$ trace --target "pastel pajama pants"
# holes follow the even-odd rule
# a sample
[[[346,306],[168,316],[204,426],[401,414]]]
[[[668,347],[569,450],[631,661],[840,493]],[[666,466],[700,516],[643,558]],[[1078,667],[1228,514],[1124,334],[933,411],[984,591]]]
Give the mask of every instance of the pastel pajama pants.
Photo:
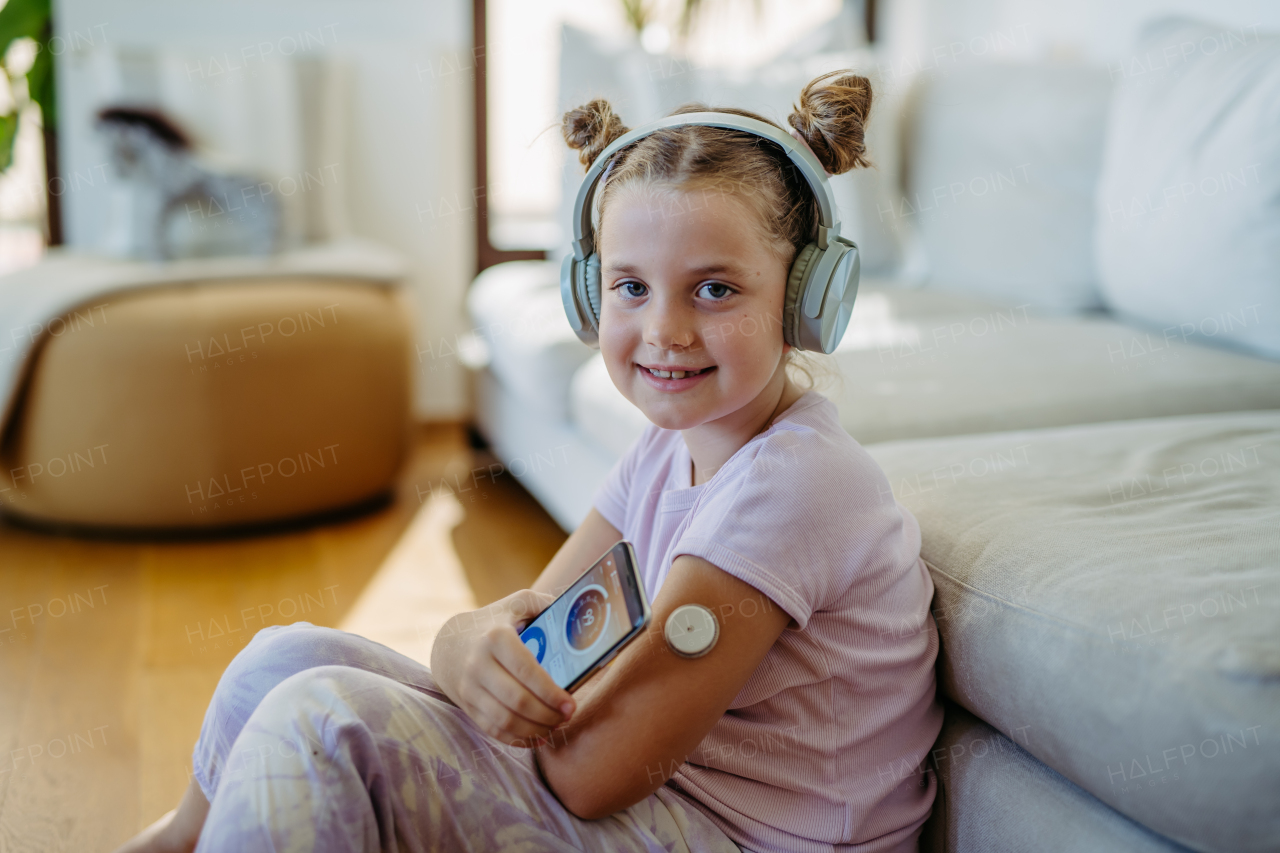
[[[529,750],[508,747],[484,735],[436,686],[428,668],[379,644],[353,634],[302,623],[262,629],[228,666],[209,705],[193,755],[194,775],[212,805],[196,851],[453,851],[740,851],[711,820],[677,792],[665,786],[636,805],[602,820],[584,821],[565,810],[540,779]]]

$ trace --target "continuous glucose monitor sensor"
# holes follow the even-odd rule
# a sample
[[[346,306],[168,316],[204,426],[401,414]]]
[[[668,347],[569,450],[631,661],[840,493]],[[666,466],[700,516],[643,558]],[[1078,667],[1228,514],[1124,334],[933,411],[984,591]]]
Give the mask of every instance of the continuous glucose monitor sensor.
[[[686,604],[673,611],[666,621],[664,631],[666,642],[673,652],[685,658],[698,658],[709,652],[717,642],[719,633],[718,622],[713,612],[705,606],[697,604]]]

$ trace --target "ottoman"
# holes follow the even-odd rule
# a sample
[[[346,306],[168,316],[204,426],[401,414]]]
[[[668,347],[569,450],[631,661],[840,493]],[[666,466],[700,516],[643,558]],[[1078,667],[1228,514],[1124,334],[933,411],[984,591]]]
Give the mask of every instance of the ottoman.
[[[353,277],[263,276],[215,281],[190,281],[111,293],[53,320],[30,361],[0,446],[0,505],[7,514],[33,524],[151,531],[252,525],[302,517],[366,502],[388,492],[408,450],[412,340],[408,310],[397,287]]]

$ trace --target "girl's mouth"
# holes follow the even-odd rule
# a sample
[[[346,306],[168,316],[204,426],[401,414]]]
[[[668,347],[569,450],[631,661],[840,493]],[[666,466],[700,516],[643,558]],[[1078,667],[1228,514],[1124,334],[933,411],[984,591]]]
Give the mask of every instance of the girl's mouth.
[[[714,365],[690,371],[669,371],[650,368],[637,364],[637,369],[650,385],[662,391],[681,391],[691,387],[699,382],[716,369]]]

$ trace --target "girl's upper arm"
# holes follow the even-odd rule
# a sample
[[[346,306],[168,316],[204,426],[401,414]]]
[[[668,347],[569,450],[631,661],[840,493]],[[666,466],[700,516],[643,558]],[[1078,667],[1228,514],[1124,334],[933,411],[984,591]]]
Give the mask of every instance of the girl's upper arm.
[[[659,788],[694,750],[729,707],[792,618],[757,589],[699,557],[679,555],[653,604],[651,625],[605,669],[577,692],[577,711],[565,727],[553,733],[550,743],[538,749],[539,762],[549,788],[571,812],[584,819],[601,818],[640,801]],[[685,659],[668,650],[663,633],[666,619],[678,606],[691,603],[703,604],[717,614],[720,634],[715,646],[701,658]]]
[[[621,533],[596,510],[593,506],[585,519],[563,544],[532,586],[534,590],[559,596],[585,571],[616,542],[623,538]]]

